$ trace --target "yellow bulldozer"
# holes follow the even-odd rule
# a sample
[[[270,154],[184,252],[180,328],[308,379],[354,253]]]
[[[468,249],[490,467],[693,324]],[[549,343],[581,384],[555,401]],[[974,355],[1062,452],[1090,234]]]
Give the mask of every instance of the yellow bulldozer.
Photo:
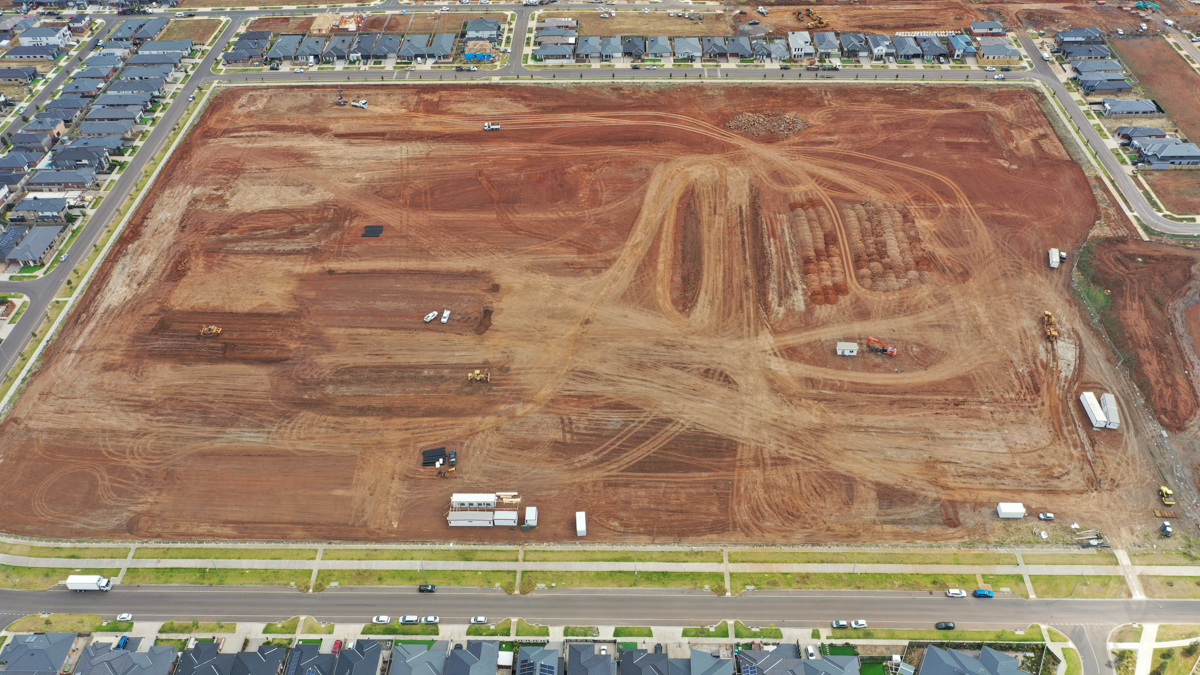
[[[1054,314],[1047,310],[1043,315],[1044,332],[1047,340],[1054,342],[1059,338],[1059,331]]]
[[[204,325],[206,326],[201,326],[199,334],[202,337],[206,337],[217,336],[221,334],[222,330],[220,327],[213,325]]]
[[[486,372],[477,369],[473,372],[469,372],[467,376],[468,381],[473,382],[485,382],[490,383],[490,371]]]

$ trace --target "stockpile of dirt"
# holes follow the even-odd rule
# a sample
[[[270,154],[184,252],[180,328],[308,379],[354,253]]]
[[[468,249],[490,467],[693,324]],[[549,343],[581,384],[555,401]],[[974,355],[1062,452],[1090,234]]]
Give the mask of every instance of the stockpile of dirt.
[[[839,243],[838,235],[828,211],[824,207],[806,208],[793,211],[791,223],[795,240],[799,242],[801,259],[803,266],[803,282],[809,293],[809,299],[814,305],[837,304],[839,297],[849,294]]]
[[[920,233],[908,208],[903,203],[886,203],[876,206],[871,200],[863,200],[858,204],[842,207],[856,278],[863,287],[878,291],[895,291],[914,283],[928,283],[932,277],[930,266]]]
[[[779,138],[787,138],[805,129],[807,125],[803,119],[783,113],[771,113],[767,114],[751,113],[741,113],[725,124],[726,128],[737,131],[743,131],[754,137],[769,133]]]

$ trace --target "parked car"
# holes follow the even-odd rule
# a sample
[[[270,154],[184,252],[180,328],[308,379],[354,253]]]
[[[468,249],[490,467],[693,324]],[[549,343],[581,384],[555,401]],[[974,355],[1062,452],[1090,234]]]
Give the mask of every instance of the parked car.
[[[836,629],[840,628],[848,628],[849,624],[847,621],[841,620],[831,622],[831,627]]]
[[[331,653],[335,655],[339,654],[342,648],[343,644],[343,640],[336,640],[333,644],[332,648]]]
[[[781,71],[782,70],[790,70],[792,66],[785,64],[784,64],[780,66]]]
[[[432,616],[426,616],[422,619],[422,623],[432,625],[436,625],[440,623],[440,617],[431,615]]]
[[[413,66],[408,66],[404,69],[407,71],[414,71],[417,69]]]
[[[867,621],[863,620],[853,620],[850,627],[854,629],[864,629],[868,627]]]
[[[1008,66],[1002,66],[1000,70],[1004,72],[1011,72],[1012,68]]]
[[[949,589],[945,592],[947,597],[956,598],[963,598],[967,597],[967,593],[961,589]]]
[[[992,66],[988,66],[984,68],[985,71],[990,72],[994,72],[998,69]]]
[[[130,613],[122,613],[118,615],[116,620],[124,622],[133,620],[133,615]]]
[[[462,72],[466,70],[465,67],[461,66],[455,66],[455,71],[458,72]]]
[[[653,65],[646,66],[646,69],[649,70],[657,70],[658,68],[659,67],[654,65]]]
[[[977,598],[994,598],[994,592],[990,590],[984,589],[977,589],[971,594]]]
[[[60,256],[59,261],[60,263],[66,261],[69,255],[65,253]]]
[[[279,71],[280,69],[280,64],[276,63],[271,65],[268,70],[275,71]]]
[[[1039,520],[1046,521],[1054,521],[1055,517],[1053,513],[1047,512],[1043,512],[1038,515]]]
[[[478,67],[476,66],[468,66],[467,69],[469,71],[474,72],[478,71]]]
[[[955,630],[955,623],[948,621],[943,621],[935,624],[935,628],[938,630]]]
[[[391,619],[389,615],[378,615],[372,618],[372,623],[378,625],[386,625],[391,623]]]
[[[411,625],[420,624],[420,617],[416,615],[406,615],[399,618],[401,624]]]
[[[296,73],[301,73],[305,72],[305,68],[294,68],[293,72]]]
[[[814,646],[808,644],[805,648],[805,654],[806,658],[811,659],[817,659],[817,652]]]
[[[761,22],[757,20],[753,20],[749,22],[748,21],[748,25],[759,25],[760,23]]]
[[[436,585],[430,584],[423,584],[418,587],[418,591],[421,593],[432,593],[436,591]],[[450,310],[446,310],[446,315],[448,316]],[[443,319],[443,323],[445,322]]]
[[[488,623],[486,616],[475,616],[470,619],[470,624],[475,625],[483,625]]]
[[[125,650],[129,642],[129,636],[122,636],[117,642],[114,649],[121,650]]]

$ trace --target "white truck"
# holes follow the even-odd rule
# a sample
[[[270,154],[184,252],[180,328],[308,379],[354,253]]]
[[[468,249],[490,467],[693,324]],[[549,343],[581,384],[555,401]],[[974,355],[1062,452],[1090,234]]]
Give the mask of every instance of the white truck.
[[[1051,61],[1051,57],[1049,53],[1044,51],[1040,53],[1043,60],[1048,62]]]
[[[98,575],[70,575],[66,581],[66,585],[69,590],[78,592],[99,590],[97,591],[109,591],[112,587],[112,583],[110,579],[102,577]]]
[[[1108,420],[1102,407],[1096,397],[1094,393],[1090,392],[1083,392],[1080,396],[1080,401],[1092,425],[1094,430],[1098,430],[1107,428]]]
[[[486,131],[497,131],[501,129],[501,123],[485,122],[483,128]]]

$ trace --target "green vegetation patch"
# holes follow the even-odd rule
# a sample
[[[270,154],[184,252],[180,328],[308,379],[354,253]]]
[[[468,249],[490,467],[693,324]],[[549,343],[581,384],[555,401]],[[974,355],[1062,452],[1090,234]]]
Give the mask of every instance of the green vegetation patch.
[[[782,631],[772,624],[770,627],[762,628],[758,627],[754,628],[749,627],[739,621],[735,621],[735,637],[741,639],[782,639]]]
[[[119,575],[120,569],[101,569],[83,568],[79,569],[61,568],[21,567],[8,565],[4,565],[3,569],[6,573],[0,575],[0,588],[32,590],[41,590],[46,589],[66,580],[70,575],[98,575],[109,578]]]
[[[1196,650],[1186,647],[1182,648],[1154,648],[1150,673],[1154,675],[1189,675],[1196,663],[1197,659]]]
[[[522,619],[518,619],[516,632],[517,636],[538,637],[548,637],[550,633],[548,626],[542,625],[531,624]]]
[[[1069,553],[1049,554],[1023,554],[1023,559],[1026,565],[1074,565],[1101,566],[1118,565],[1115,554],[1107,550],[1089,554],[1073,554]]]
[[[316,590],[321,590],[333,582],[343,585],[364,586],[415,586],[426,583],[448,586],[465,586],[492,587],[499,583],[507,592],[512,593],[515,586],[516,572],[512,571],[434,570],[427,570],[423,573],[418,570],[321,570],[318,575]]]
[[[322,556],[322,560],[428,560],[451,561],[492,561],[517,562],[519,552],[516,550],[466,549],[454,548],[416,549],[372,549],[344,548],[326,549]]]
[[[1073,648],[1063,648],[1063,653],[1066,663],[1066,668],[1065,675],[1082,675],[1083,671],[1082,664],[1078,651]]]
[[[893,574],[871,573],[736,573],[731,575],[731,582],[736,593],[748,586],[757,588],[824,589],[867,589],[941,591],[951,588],[973,589],[977,586],[976,575],[968,574]],[[985,582],[997,588],[1006,587],[1023,598],[1028,595],[1021,575],[983,575]]]
[[[1126,598],[1131,596],[1122,576],[1095,576],[1089,575],[1084,577],[1067,575],[1043,576],[1031,575],[1030,580],[1038,597],[1051,598]]]
[[[587,550],[526,550],[523,560],[527,562],[566,561],[640,562],[722,563],[723,559],[722,551],[716,550],[656,551]]]
[[[123,584],[187,584],[210,585],[291,585],[306,589],[311,575],[311,570],[286,569],[282,570],[262,569],[170,568],[131,568],[126,571]]]
[[[162,634],[186,634],[203,633],[208,634],[215,633],[220,634],[237,632],[237,623],[213,622],[201,622],[197,620],[186,622],[172,620],[162,625],[158,632]]]
[[[1014,554],[1006,553],[951,551],[879,552],[854,552],[755,551],[729,551],[730,563],[784,563],[807,564],[930,564],[963,565],[1017,565],[1017,559]]]
[[[154,646],[169,646],[174,647],[181,652],[186,650],[188,640],[184,639],[160,638],[162,637],[154,639]]]
[[[304,634],[333,634],[336,625],[332,623],[323,623],[316,620],[311,617],[305,617],[301,633]]]
[[[113,559],[128,557],[129,547],[52,547],[17,544],[0,543],[0,553],[17,556],[44,558],[79,559]]]
[[[1041,628],[1037,625],[1031,625],[1021,634],[1011,630],[959,630],[947,631],[931,629],[926,630],[882,629],[831,629],[831,639],[870,639],[915,640],[976,642],[988,641],[1001,642],[1045,642]]]
[[[614,638],[623,638],[636,637],[653,638],[653,631],[651,627],[624,626],[614,628]]]
[[[1200,638],[1200,625],[1194,624],[1165,624],[1160,625],[1156,637],[1156,641],[1160,642],[1164,642],[1194,638]],[[1140,626],[1138,632],[1139,638],[1134,640],[1122,640],[1128,642],[1137,641],[1140,637]]]
[[[317,549],[267,548],[218,548],[196,547],[138,547],[134,554],[135,559],[194,559],[198,560],[219,559],[282,560],[316,560]]]
[[[1117,628],[1113,633],[1111,638],[1113,642],[1118,643],[1140,642],[1141,636],[1143,632],[1143,627],[1139,624],[1126,624]],[[1160,627],[1160,635],[1162,628]]]
[[[11,632],[58,632],[81,633],[106,632],[127,632],[133,628],[133,622],[104,621],[98,614],[51,614],[46,616],[40,615],[29,615],[17,620],[6,629]]]
[[[1070,642],[1069,638],[1063,633],[1052,627],[1048,628],[1048,637],[1050,642]]]
[[[384,625],[368,624],[363,627],[362,634],[367,635],[439,635],[439,626],[430,624],[402,624],[394,622],[393,623]]]
[[[490,625],[470,625],[467,630],[467,636],[507,636],[511,634],[511,625],[512,623],[510,618],[506,618],[498,623]]]
[[[556,571],[527,571],[522,573],[522,591],[532,590],[539,584],[573,587],[623,587],[686,588],[702,588],[707,585],[710,590],[724,589],[724,575],[720,573],[668,572],[634,572],[614,571],[592,572]]]
[[[723,621],[712,628],[704,627],[688,627],[683,629],[682,637],[717,637],[726,638],[729,634],[728,625],[727,621]],[[819,637],[819,629],[817,632]]]
[[[564,637],[593,637],[597,631],[597,627],[570,626],[566,626],[564,629]]]
[[[267,623],[263,630],[263,634],[295,634],[299,626],[300,618],[297,616],[283,622],[277,623]]]

